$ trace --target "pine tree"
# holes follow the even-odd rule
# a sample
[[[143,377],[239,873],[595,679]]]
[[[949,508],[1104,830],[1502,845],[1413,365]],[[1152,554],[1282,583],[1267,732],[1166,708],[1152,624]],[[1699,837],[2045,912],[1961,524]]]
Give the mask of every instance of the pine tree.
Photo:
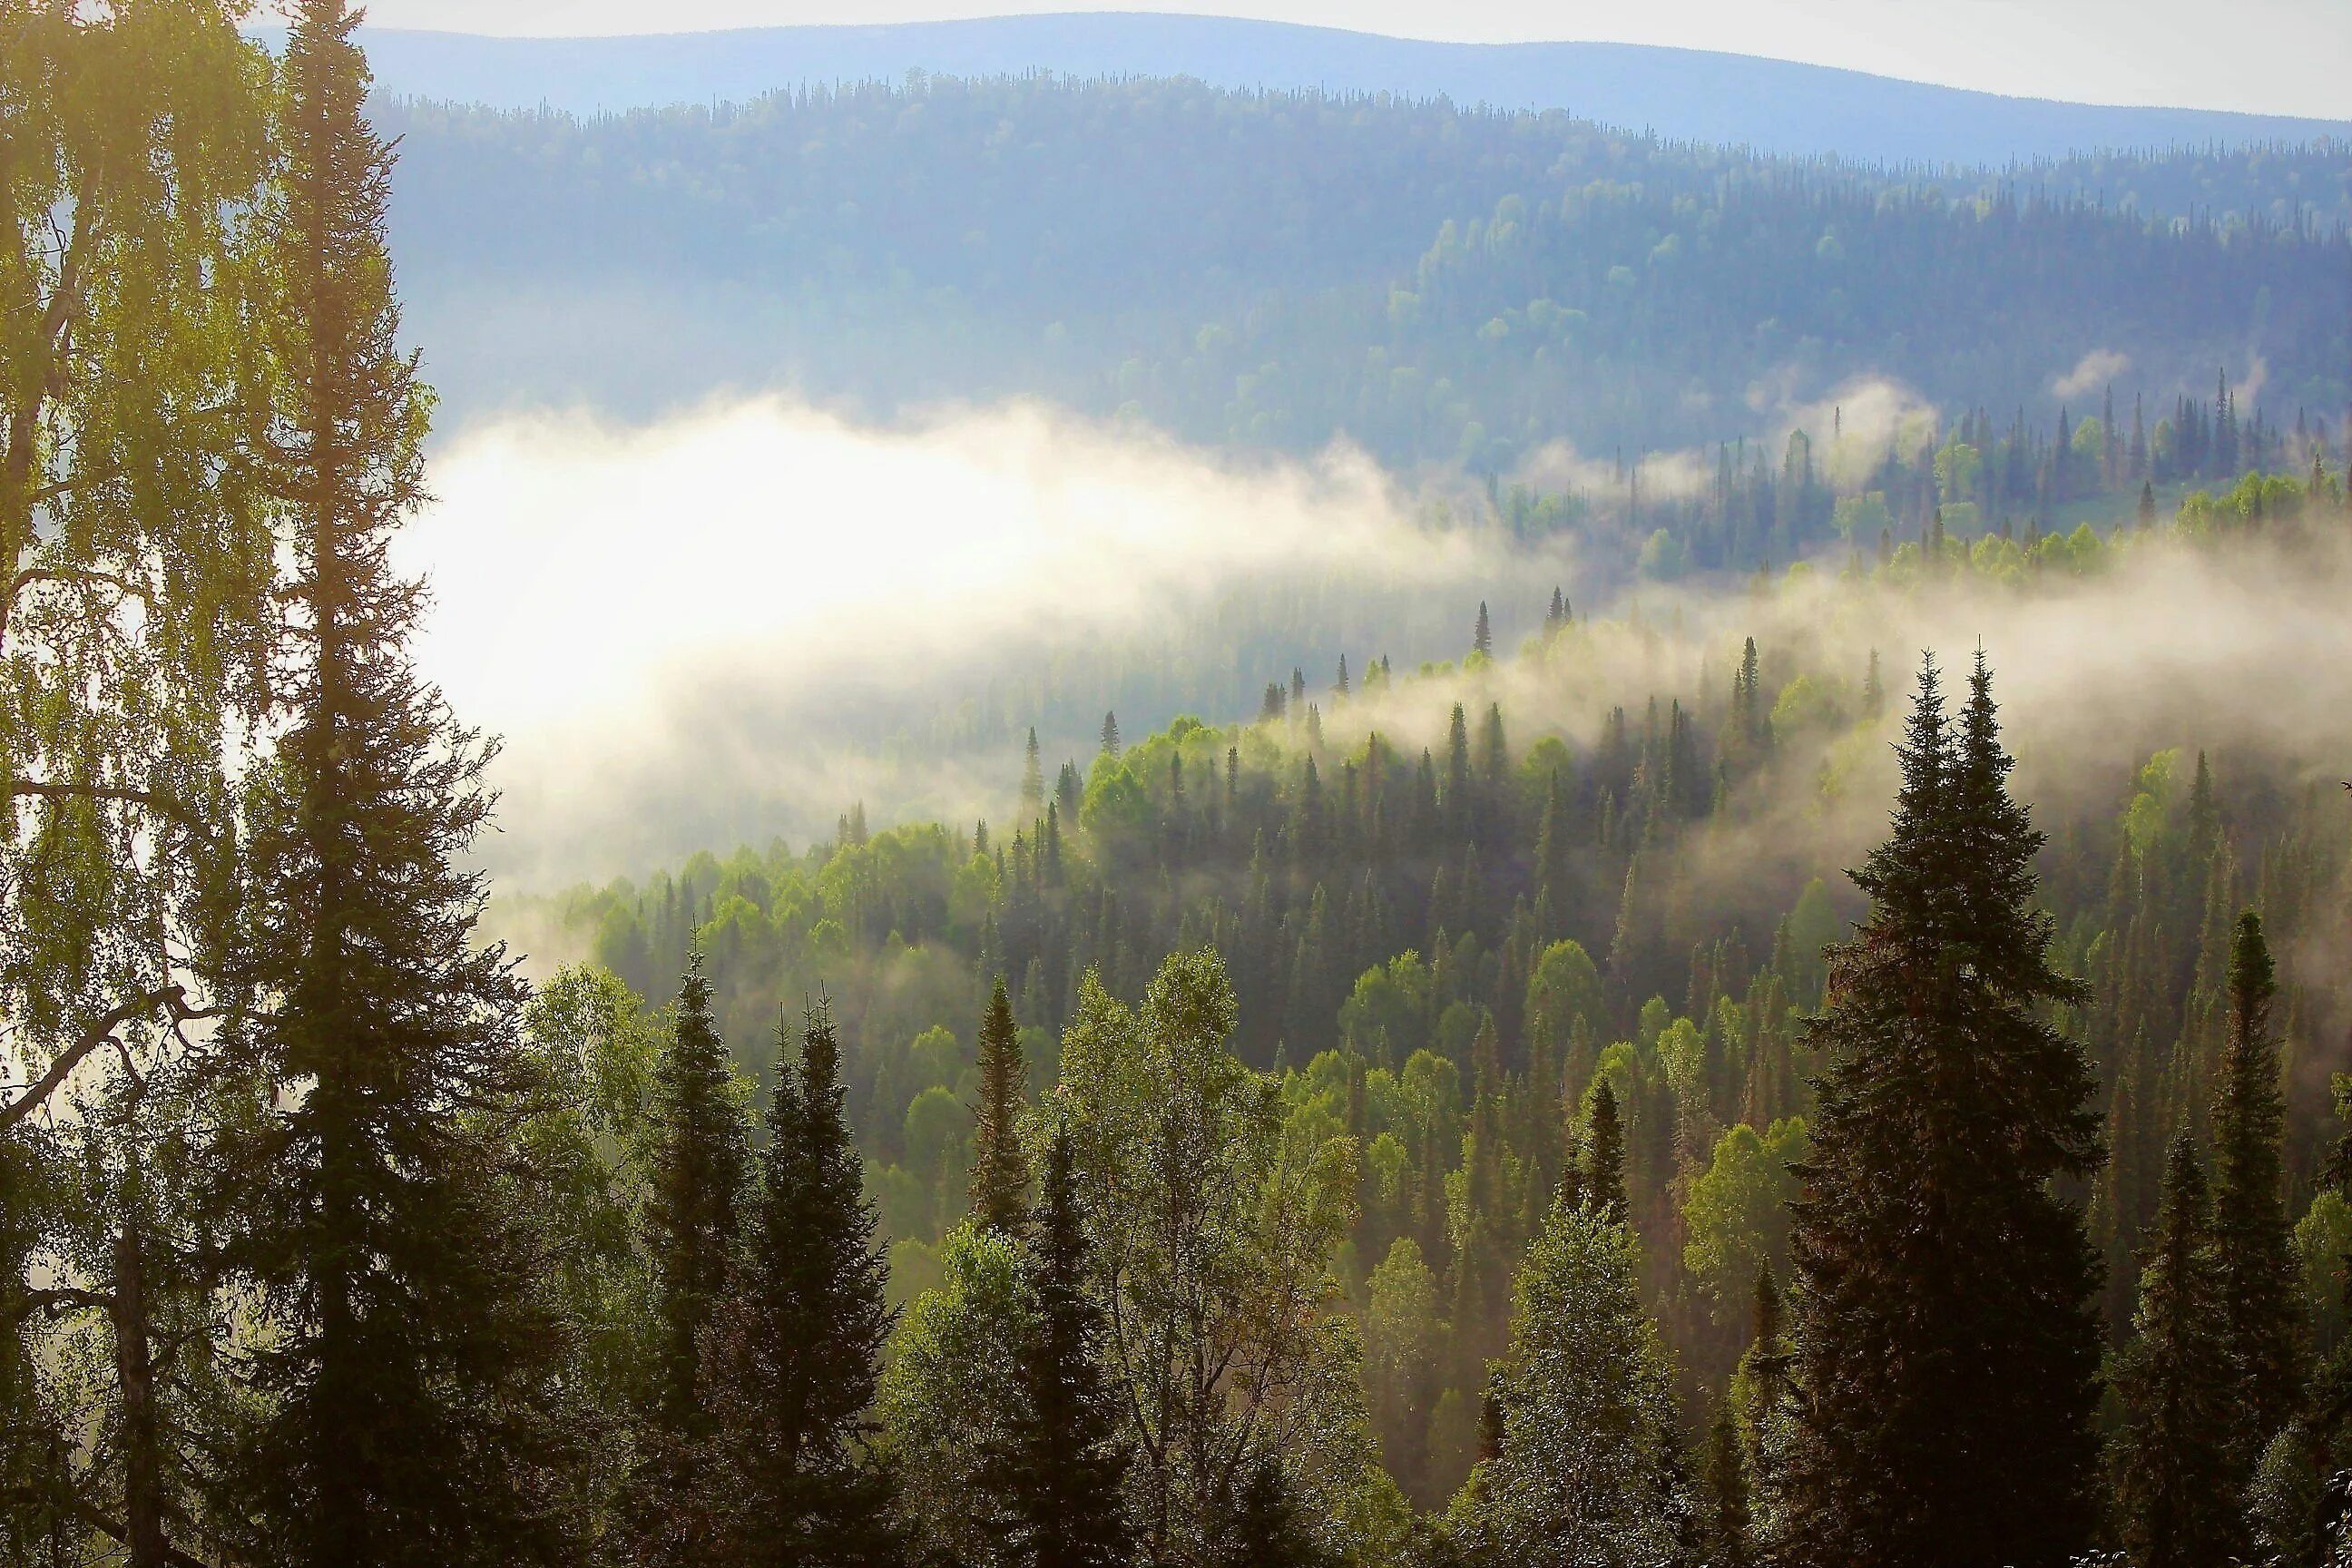
[[[887,1264],[874,1245],[875,1217],[862,1193],[862,1167],[849,1138],[834,1026],[822,1001],[808,1014],[798,1068],[781,1060],[768,1116],[760,1184],[738,1265],[712,1328],[717,1373],[712,1396],[728,1465],[717,1482],[710,1510],[725,1521],[725,1562],[774,1568],[876,1568],[896,1561],[889,1478],[866,1451],[866,1413],[877,1392],[879,1359],[895,1316],[883,1301]]]
[[[1572,1209],[1555,1204],[1528,1249],[1514,1288],[1508,1353],[1496,1366],[1494,1386],[1497,1432],[1473,1480],[1472,1522],[1481,1561],[1528,1564],[1531,1568],[1679,1561],[1675,1546],[1685,1506],[1670,1370],[1654,1326],[1642,1310],[1638,1245],[1622,1223],[1590,1205]]]
[[[1474,629],[1473,651],[1478,656],[1492,658],[1492,636],[1488,607],[1483,600],[1479,605]]]
[[[420,504],[429,395],[403,351],[383,238],[391,155],[364,112],[368,76],[342,0],[304,0],[284,50],[284,147],[278,199],[269,213],[271,300],[258,325],[284,372],[267,446],[289,532],[288,631],[273,678],[288,724],[270,766],[251,780],[247,898],[231,988],[259,1001],[227,1022],[223,1044],[257,1095],[254,1115],[224,1142],[220,1184],[231,1214],[229,1253],[254,1330],[236,1358],[251,1401],[249,1441],[236,1457],[236,1517],[254,1528],[240,1555],[290,1565],[520,1563],[560,1555],[562,1525],[541,1500],[559,1448],[546,1380],[562,1335],[537,1291],[531,1219],[512,1198],[509,1139],[531,1080],[516,1029],[522,992],[502,948],[475,940],[486,888],[458,864],[491,811],[481,779],[488,751],[456,724],[408,655],[423,597],[389,563],[390,534]]]
[[[1587,1136],[1587,1156],[1581,1188],[1585,1200],[1622,1223],[1630,1214],[1625,1175],[1625,1141],[1616,1095],[1606,1079],[1598,1081],[1592,1091]]]
[[[1249,1464],[1213,1559],[1215,1568],[1336,1568],[1336,1560],[1316,1540],[1278,1462],[1271,1454],[1260,1454]]]
[[[1713,1568],[1744,1568],[1754,1560],[1750,1546],[1750,1505],[1748,1470],[1736,1413],[1728,1400],[1720,1405],[1709,1431],[1706,1473],[1706,1486],[1712,1515],[1709,1525],[1706,1560]]]
[[[1019,1144],[1018,1122],[1023,1099],[1023,1060],[1018,1031],[1004,980],[1000,974],[994,982],[991,1000],[979,1029],[979,1070],[981,1100],[977,1110],[971,1194],[974,1213],[982,1226],[1010,1237],[1021,1227],[1026,1214],[1027,1163]]]
[[[1853,877],[1874,904],[1854,942],[1833,951],[1829,1004],[1808,1031],[1826,1063],[1792,1240],[1798,1427],[1790,1449],[1788,1549],[1797,1563],[2059,1564],[2087,1539],[2097,1324],[2091,1310],[2097,1265],[2074,1206],[2053,1190],[2054,1179],[2087,1176],[2098,1154],[2089,1074],[2076,1048],[2042,1020],[2045,1006],[2082,1001],[2084,991],[2048,966],[2053,920],[2033,909],[2032,858],[2042,838],[2008,792],[1989,671],[1979,655],[1968,711],[1955,734],[1930,658],[1898,753],[1903,775],[1890,837]]]
[[[2116,1384],[2126,1414],[2114,1455],[2121,1541],[2136,1568],[2195,1568],[2225,1563],[2242,1543],[2238,1477],[2230,1454],[2236,1422],[2234,1380],[2222,1318],[2223,1279],[2212,1247],[2206,1182],[2191,1139],[2184,1132],[2173,1143],[2164,1178],[2163,1195],[2142,1276],[2135,1339],[2124,1353]]]
[[[2242,1477],[2269,1438],[2294,1415],[2304,1379],[2296,1310],[2298,1276],[2281,1168],[2284,1112],[2278,1047],[2270,1023],[2276,982],[2261,921],[2251,910],[2241,915],[2231,948],[2227,1039],[2215,1089],[2210,1124],[2215,1170],[2213,1234],[2222,1278],[2225,1338],[2242,1381],[2235,1405],[2242,1417],[2236,1450]]]
[[[1119,756],[1122,749],[1119,731],[1115,712],[1106,711],[1100,731],[1099,745],[1100,753],[1104,756],[1115,759]]]
[[[1017,1422],[992,1447],[983,1463],[982,1484],[1004,1503],[1006,1563],[1018,1568],[1126,1568],[1136,1553],[1124,1512],[1122,1482],[1129,1460],[1115,1400],[1097,1362],[1105,1335],[1101,1310],[1088,1292],[1089,1247],[1076,1189],[1069,1135],[1058,1130],[1048,1152],[1029,1270],[1035,1304],[1035,1338],[1020,1371],[1025,1402]]]
[[[692,952],[675,1006],[672,1034],[655,1072],[656,1139],[645,1212],[646,1243],[655,1282],[656,1339],[647,1396],[649,1420],[670,1438],[689,1442],[709,1435],[708,1380],[702,1366],[703,1335],[728,1281],[750,1161],[747,1132],[735,1098],[730,1058],[711,1011],[712,989],[700,952]]]
[[[1040,744],[1035,729],[1033,725],[1027,731],[1021,791],[1021,808],[1024,820],[1034,820],[1045,811],[1045,789]]]

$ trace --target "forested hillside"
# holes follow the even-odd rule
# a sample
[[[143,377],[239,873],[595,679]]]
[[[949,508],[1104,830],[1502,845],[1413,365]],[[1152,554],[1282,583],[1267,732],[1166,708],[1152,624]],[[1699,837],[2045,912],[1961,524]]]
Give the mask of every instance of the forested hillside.
[[[1388,99],[1225,92],[1182,80],[932,79],[593,120],[403,104],[376,110],[404,150],[394,212],[407,287],[460,410],[574,397],[635,414],[696,398],[716,384],[790,386],[890,412],[913,402],[1037,393],[1102,413],[1124,408],[1196,437],[1308,450],[1344,434],[1395,463],[1463,459],[1489,471],[1553,438],[1639,449],[1764,433],[1754,403],[1811,402],[1861,374],[1898,375],[1946,407],[2028,400],[2037,418],[2055,416],[2054,384],[2094,350],[2132,361],[2156,396],[2204,388],[2215,365],[2264,377],[2273,408],[2337,409],[2347,399],[2348,164],[2336,145],[2089,157],[2011,170],[1891,173],[1816,160],[1770,159],[1604,129],[1560,113],[1509,114]]]
[[[1787,628],[1780,646],[1557,614],[1517,655],[1494,658],[1481,620],[1462,663],[1404,673],[1374,659],[1327,680],[1274,680],[1255,720],[1120,738],[1114,718],[1083,762],[1032,755],[1012,825],[867,826],[860,806],[828,843],[740,853],[563,900],[561,918],[602,968],[566,971],[551,994],[595,995],[609,972],[651,1005],[695,952],[712,977],[711,1014],[755,1076],[776,1071],[764,1021],[824,984],[845,1043],[847,1100],[911,1329],[973,1310],[987,1237],[958,1230],[992,1134],[988,977],[1003,975],[1022,1080],[1045,1124],[1088,1085],[1071,1062],[1109,995],[1143,997],[1168,953],[1218,952],[1237,1067],[1263,1074],[1292,1149],[1351,1139],[1343,1220],[1318,1246],[1357,1336],[1379,1473],[1475,1535],[1480,1400],[1513,1342],[1513,1277],[1564,1179],[1619,1187],[1636,1245],[1625,1310],[1654,1314],[1664,1334],[1667,1430],[1696,1442],[1720,1413],[1740,1450],[1681,1496],[1704,1519],[1736,1484],[1758,1534],[1792,1528],[1759,1409],[1756,1289],[1762,1271],[1789,1283],[1790,1212],[1834,1045],[1833,947],[1868,908],[1836,866],[1886,802],[1883,743],[1912,709],[1902,673],[1851,645],[1857,609],[1994,595],[2060,604],[2084,582],[2172,569],[2268,571],[2273,549],[2340,584],[2352,519],[2325,475],[2314,491],[2283,479],[2191,500],[2176,522],[2022,542],[1908,541],[1836,584],[1799,574],[1748,605],[1749,624]],[[2229,974],[2241,908],[2257,909],[2278,960],[2282,1191],[2299,1220],[2293,1304],[2322,1360],[2340,1332],[2340,1253],[2352,1218],[2322,1173],[2336,1135],[2325,1084],[2348,1046],[2347,804],[2297,745],[2200,749],[2216,721],[2171,712],[2173,743],[2077,778],[2074,761],[2039,759],[2048,845],[2031,859],[2060,973],[2050,1020],[2084,1047],[2083,1163],[2072,1172],[2090,1247],[2105,1262],[2096,1314],[2113,1344],[2131,1345],[2138,1273],[2173,1133],[2210,1138],[2230,1059]],[[986,1495],[947,1451],[917,1447],[918,1531],[953,1531]]]
[[[1565,110],[1613,126],[1655,129],[1663,136],[1801,155],[1835,153],[1859,163],[1993,164],[2099,148],[2245,147],[2343,134],[2343,121],[2202,110],[2112,107],[1969,91],[1750,55],[1719,53],[1721,36],[1706,27],[1676,47],[1590,42],[1466,45],[1225,16],[1141,12],[1074,12],[917,23],[753,27],[721,33],[662,33],[677,16],[650,17],[646,35],[624,37],[518,37],[368,28],[362,31],[383,94],[404,100],[598,115],[682,104],[737,103],[794,87],[904,81],[910,73],[974,79],[1048,75],[1087,80],[1189,77],[1214,88],[1382,94],[1516,110]]]
[[[2340,426],[2210,365],[2177,386],[2094,360],[2067,402],[2013,384],[1943,412],[1876,382],[1756,444],[1483,475],[1418,543],[1552,540],[1559,555],[1501,549],[1439,657],[1391,658],[1382,623],[1440,614],[1419,552],[1316,661],[1253,662],[1301,628],[1235,611],[1199,665],[1249,689],[1162,723],[1090,712],[1082,746],[1053,724],[1087,681],[1148,680],[1140,662],[1007,681],[940,727],[992,752],[989,815],[950,823],[850,799],[817,842],[717,845],[668,870],[493,904],[484,839],[544,827],[494,795],[496,752],[425,668],[433,593],[396,548],[429,504],[432,412],[387,242],[395,177],[345,0],[302,0],[281,57],[243,40],[230,0],[123,0],[107,8],[0,5],[0,767],[13,804],[0,847],[0,1568],[1854,1568],[2342,1563],[2352,1463],[2352,496]],[[2059,330],[2028,275],[2103,245],[2141,310],[2166,267],[2252,288],[2252,319],[2315,330],[2317,304],[2262,289],[2348,243],[2304,223],[2156,228],[2080,206],[1977,209],[1764,170],[1688,185],[1692,214],[1845,212],[1920,271],[1946,249],[2008,272],[2004,293],[1936,273],[2004,331]],[[643,538],[551,528],[542,549],[741,574],[638,480]],[[906,498],[879,483],[814,526],[870,531],[773,595],[919,576],[874,520]],[[709,602],[652,588],[571,603],[561,658]],[[1552,254],[1559,219],[1505,199],[1476,255]],[[1672,321],[1627,307],[1609,352],[1675,364]],[[1244,492],[1131,460],[1120,471],[1205,511]],[[1231,534],[1194,514],[1169,552],[1198,574]],[[915,679],[851,627],[867,692]],[[692,760],[712,791],[739,733],[710,722]],[[1915,366],[2004,364],[1951,331]],[[957,763],[901,728],[890,744],[910,773]],[[756,704],[756,682],[678,690],[667,701]],[[910,493],[940,493],[911,445],[887,448]],[[877,300],[921,292],[850,257]],[[793,491],[805,468],[771,460],[746,481]],[[575,759],[573,788],[623,787]]]

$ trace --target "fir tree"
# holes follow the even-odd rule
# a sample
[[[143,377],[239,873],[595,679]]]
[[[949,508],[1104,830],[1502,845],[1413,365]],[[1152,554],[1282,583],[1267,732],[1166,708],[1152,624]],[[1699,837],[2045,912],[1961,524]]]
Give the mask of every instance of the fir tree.
[[[2088,1535],[2096,1264],[2077,1213],[2052,1184],[2088,1174],[2098,1155],[2089,1075],[2076,1048],[2042,1020],[2043,1007],[2082,1000],[2082,989],[2049,967],[2052,918],[2032,909],[2032,858],[2042,839],[2008,792],[1988,668],[1979,655],[1969,710],[1955,735],[1931,658],[1898,752],[1903,773],[1891,837],[1853,877],[1874,904],[1854,942],[1833,951],[1829,1004],[1808,1032],[1825,1059],[1813,1147],[1795,1210],[1797,1431],[1790,1450],[1788,1550],[1798,1563],[2058,1564]]]
[[[1026,1209],[1027,1166],[1018,1139],[1018,1121],[1023,1100],[1023,1062],[1019,1036],[1004,979],[1000,975],[994,982],[991,1000],[979,1029],[979,1069],[981,1101],[977,1109],[971,1194],[974,1213],[982,1226],[1009,1237],[1022,1226]]]
[[[1487,605],[1483,600],[1479,605],[1474,629],[1473,650],[1477,656],[1492,658],[1492,632]]]
[[[1706,1477],[1710,1511],[1706,1561],[1715,1568],[1744,1568],[1754,1560],[1750,1546],[1750,1504],[1748,1469],[1736,1412],[1727,1399],[1720,1405],[1709,1430]]]
[[[1626,1221],[1629,1212],[1625,1171],[1626,1151],[1623,1130],[1614,1089],[1604,1078],[1593,1089],[1586,1139],[1587,1155],[1580,1193],[1585,1200],[1619,1222]]]
[[[1024,820],[1033,820],[1045,811],[1045,788],[1040,745],[1035,729],[1033,725],[1027,731],[1021,791],[1021,807]]]
[[[220,1178],[235,1217],[229,1252],[254,1329],[236,1359],[253,1405],[235,1473],[242,1556],[289,1565],[520,1563],[559,1556],[562,1526],[541,1500],[560,1453],[544,1381],[562,1335],[533,1288],[536,1238],[508,1183],[520,1163],[506,1147],[530,1082],[516,1029],[522,992],[502,948],[476,941],[485,884],[458,864],[489,816],[485,749],[413,669],[409,650],[423,597],[387,559],[391,533],[423,500],[423,447],[431,399],[403,351],[383,237],[392,154],[365,115],[368,78],[342,0],[304,0],[285,47],[281,191],[269,212],[271,300],[259,327],[284,372],[267,445],[289,531],[288,632],[272,678],[288,722],[274,759],[250,784],[247,917],[231,968],[235,993],[262,1000],[227,1022],[223,1044],[257,1089],[256,1113],[226,1141]]]
[[[1122,749],[1119,730],[1115,712],[1107,711],[1102,723],[1099,740],[1100,753],[1104,756],[1115,759],[1119,756]]]
[[[2278,1048],[2270,1023],[2276,982],[2260,917],[2250,910],[2241,915],[2230,950],[2227,1039],[2215,1089],[2210,1124],[2215,1170],[2213,1234],[2222,1279],[2224,1335],[2242,1380],[2237,1407],[2242,1418],[2236,1448],[2242,1476],[2270,1437],[2294,1415],[2304,1376],[2296,1312],[2298,1275],[2281,1168],[2284,1110]]]
[[[655,1089],[656,1140],[645,1212],[646,1243],[655,1282],[656,1335],[648,1399],[651,1421],[675,1438],[692,1440],[708,1434],[707,1382],[701,1364],[703,1335],[727,1285],[750,1159],[746,1129],[735,1098],[730,1058],[711,1011],[712,991],[700,952],[694,952],[677,999],[670,1038],[656,1068]]]
[[[728,1465],[717,1482],[711,1511],[725,1521],[726,1561],[771,1568],[875,1568],[897,1560],[890,1479],[868,1452],[865,1414],[877,1394],[879,1358],[894,1318],[883,1300],[887,1265],[874,1245],[875,1218],[862,1194],[862,1168],[848,1134],[834,1026],[822,1002],[809,1013],[798,1068],[780,1059],[767,1121],[768,1138],[744,1246],[712,1331],[718,1374],[712,1393]]]
[[[2116,1383],[2126,1416],[2116,1444],[2115,1466],[2120,1540],[2137,1568],[2199,1568],[2229,1561],[2243,1532],[2236,1500],[2242,1490],[2229,1453],[2236,1423],[2234,1379],[2222,1321],[2222,1277],[2212,1247],[2206,1183],[2190,1138],[2184,1132],[2173,1143],[2164,1178],[2162,1199],[2142,1276],[2135,1339],[2124,1354]]]
[[[1022,1568],[1126,1568],[1136,1553],[1124,1512],[1122,1483],[1128,1462],[1116,1402],[1098,1365],[1104,1336],[1102,1312],[1088,1292],[1089,1249],[1076,1189],[1068,1133],[1058,1131],[1048,1151],[1029,1271],[1035,1304],[1034,1339],[1020,1370],[1025,1404],[1013,1427],[993,1445],[983,1464],[982,1483],[1003,1503],[1005,1562]]]
[[[1336,1568],[1336,1561],[1317,1541],[1275,1457],[1262,1454],[1250,1463],[1213,1557],[1214,1568]]]

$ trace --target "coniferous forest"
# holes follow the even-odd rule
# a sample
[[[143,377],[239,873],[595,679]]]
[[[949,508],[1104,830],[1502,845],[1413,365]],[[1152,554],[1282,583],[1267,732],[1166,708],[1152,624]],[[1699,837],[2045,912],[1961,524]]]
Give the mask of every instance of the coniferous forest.
[[[1563,118],[1213,93],[1193,84],[929,83],[591,124],[374,101],[346,0],[300,0],[274,53],[227,0],[0,5],[0,1568],[562,1564],[569,1568],[2200,1568],[2352,1563],[2352,711],[2337,704],[2352,577],[2341,148],[2109,155],[1969,185],[1646,142]],[[453,708],[421,655],[435,601],[400,541],[431,505],[436,394],[403,315],[394,236],[448,195],[460,135],[491,202],[535,158],[530,198],[629,262],[692,235],[643,207],[779,205],[761,250],[693,259],[877,312],[1061,313],[1046,355],[979,369],[1193,437],[1279,450],[1349,435],[1391,463],[1451,462],[1459,528],[1581,551],[1558,584],[1513,568],[1454,605],[1448,657],[1392,658],[1379,627],[1316,665],[1254,663],[1305,634],[1273,607],[1182,678],[1083,655],[932,728],[992,760],[986,816],[938,822],[884,800],[824,802],[836,826],[562,887],[492,887],[500,745]],[[1140,258],[1137,301],[1084,298],[1091,239],[1076,205],[891,258],[844,215],[844,190],[924,205],[991,126],[1101,141],[1095,184],[1205,118],[1201,203],[1324,159],[1382,172],[1393,211],[1300,191],[1246,278],[1199,246]],[[1927,384],[1935,405],[1754,440],[1724,410],[1787,353]],[[2034,366],[2129,337],[2116,374],[2055,398]],[[1568,479],[1523,460],[1555,439],[1620,445]],[[511,232],[468,234],[481,271],[530,263]],[[2147,201],[2105,208],[2084,184],[2127,175]],[[1667,483],[1641,448],[1699,443]],[[712,134],[798,149],[762,163]]]

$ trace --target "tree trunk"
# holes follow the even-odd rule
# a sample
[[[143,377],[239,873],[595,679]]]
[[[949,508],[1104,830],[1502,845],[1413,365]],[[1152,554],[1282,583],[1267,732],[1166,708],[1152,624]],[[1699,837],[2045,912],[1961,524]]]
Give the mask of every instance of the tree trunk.
[[[124,1471],[124,1525],[131,1568],[164,1568],[170,1557],[163,1530],[159,1419],[155,1401],[142,1249],[136,1217],[126,1217],[114,1242],[114,1288],[109,1310],[114,1337],[122,1413],[121,1438]]]

